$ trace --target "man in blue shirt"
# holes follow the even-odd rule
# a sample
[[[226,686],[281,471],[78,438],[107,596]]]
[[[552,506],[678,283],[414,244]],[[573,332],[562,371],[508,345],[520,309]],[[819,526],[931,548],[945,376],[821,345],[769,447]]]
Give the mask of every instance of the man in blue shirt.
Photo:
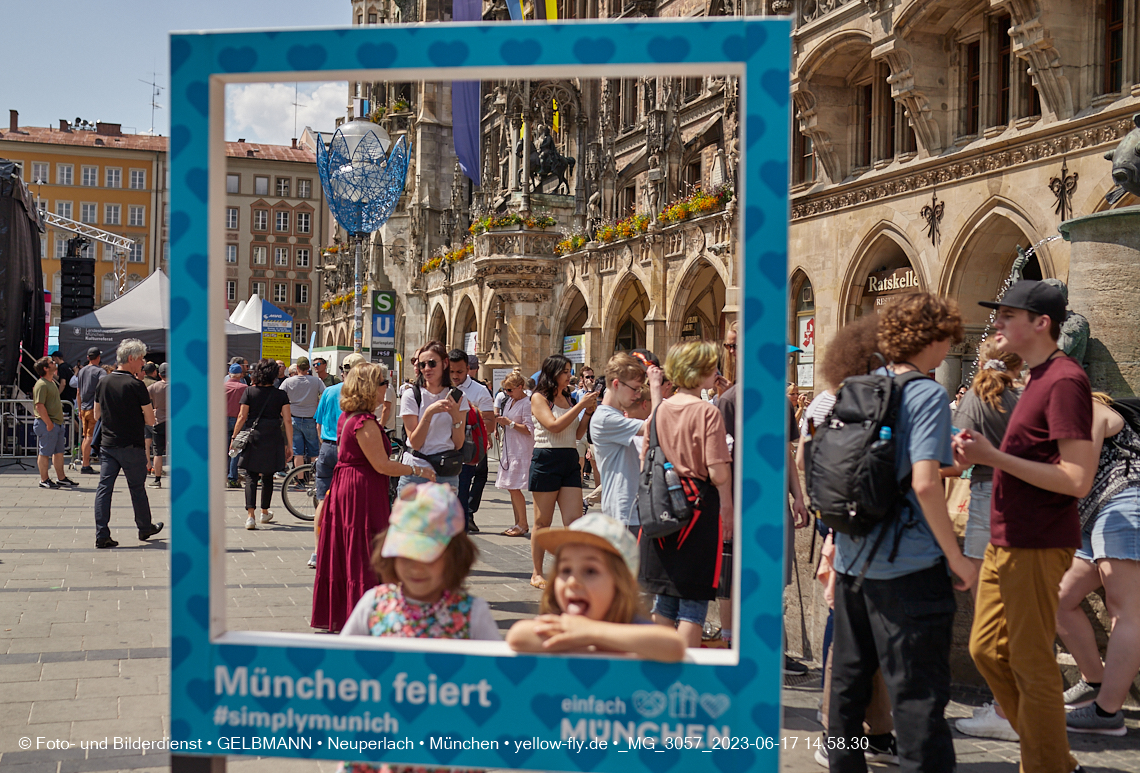
[[[315,544],[314,551],[309,559],[308,566],[315,569],[317,560],[316,545],[324,500],[330,487],[334,469],[337,462],[338,446],[338,424],[342,411],[340,405],[340,395],[343,388],[343,380],[323,390],[313,417],[321,445],[314,465],[314,472],[318,505],[314,521],[314,532]],[[356,365],[367,361],[360,353],[350,353],[341,365],[343,375]]]
[[[836,534],[835,628],[828,733],[835,742],[823,749],[833,771],[866,771],[863,747],[858,744],[875,674],[880,668],[891,699],[899,759],[904,770],[931,772],[955,770],[955,757],[951,733],[943,713],[950,696],[950,651],[955,610],[954,587],[964,591],[975,583],[978,571],[960,552],[946,505],[940,469],[953,465],[949,400],[945,389],[932,380],[917,380],[905,387],[895,428],[897,479],[912,478],[899,517],[863,537]],[[920,292],[889,306],[880,318],[878,338],[880,350],[892,363],[891,372],[930,372],[944,359],[951,344],[962,340],[963,324],[955,303]],[[894,745],[889,737],[869,739],[877,749]],[[876,552],[873,548],[882,528],[888,529]],[[856,582],[866,566],[866,575],[860,588]],[[961,579],[953,584],[950,572]]]

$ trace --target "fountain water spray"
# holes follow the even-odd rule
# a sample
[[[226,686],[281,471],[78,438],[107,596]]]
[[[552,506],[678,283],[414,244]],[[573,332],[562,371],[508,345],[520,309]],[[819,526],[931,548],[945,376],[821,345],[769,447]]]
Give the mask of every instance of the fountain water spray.
[[[995,300],[999,302],[1003,299],[1006,293],[1013,284],[1021,279],[1021,271],[1030,258],[1034,256],[1038,247],[1049,242],[1063,238],[1059,234],[1050,236],[1040,240],[1028,248],[1019,256],[1022,260],[1016,261],[1010,275],[1003,281]],[[980,351],[992,330],[998,309],[992,309],[990,313],[986,328],[978,347],[977,353],[967,376],[963,379],[964,383],[970,383],[979,369],[980,357]]]

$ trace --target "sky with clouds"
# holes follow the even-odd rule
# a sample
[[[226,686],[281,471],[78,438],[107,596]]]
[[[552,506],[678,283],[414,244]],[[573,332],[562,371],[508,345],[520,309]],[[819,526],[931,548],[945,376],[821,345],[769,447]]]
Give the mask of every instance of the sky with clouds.
[[[169,31],[274,28],[350,25],[350,0],[197,0],[176,3],[168,0],[114,0],[98,2],[75,0],[0,0],[8,47],[4,76],[0,84],[0,108],[5,128],[8,109],[19,110],[21,125],[40,126],[58,125],[60,118],[121,123],[126,131],[147,132],[152,125],[151,86],[143,81],[153,81],[161,87],[153,115],[155,133],[169,134],[169,94],[168,35]],[[227,87],[226,139],[287,145],[294,136],[295,101],[303,105],[295,110],[298,133],[308,124],[316,130],[331,130],[336,117],[345,114],[348,86],[343,83],[301,83],[295,100],[294,84],[252,84]]]

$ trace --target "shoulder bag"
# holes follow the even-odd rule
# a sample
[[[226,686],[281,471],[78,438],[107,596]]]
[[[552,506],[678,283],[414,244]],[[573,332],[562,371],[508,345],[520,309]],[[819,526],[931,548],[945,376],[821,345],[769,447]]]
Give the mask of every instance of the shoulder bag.
[[[251,436],[264,412],[266,406],[269,401],[268,393],[256,418],[236,434],[231,441],[231,448],[238,452],[242,452],[249,443]]]

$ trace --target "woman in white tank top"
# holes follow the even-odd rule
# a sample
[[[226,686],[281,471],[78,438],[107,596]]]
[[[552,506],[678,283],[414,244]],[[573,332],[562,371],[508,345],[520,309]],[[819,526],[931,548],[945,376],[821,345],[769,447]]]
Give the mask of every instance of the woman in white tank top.
[[[531,402],[535,441],[531,464],[529,487],[535,503],[535,529],[551,527],[556,502],[565,528],[582,515],[582,492],[581,471],[576,444],[585,434],[596,405],[596,394],[591,392],[575,405],[570,402],[568,386],[571,375],[571,363],[564,355],[556,354],[545,358]],[[537,540],[532,540],[533,571],[530,585],[544,589],[543,561],[545,553],[538,545]]]

